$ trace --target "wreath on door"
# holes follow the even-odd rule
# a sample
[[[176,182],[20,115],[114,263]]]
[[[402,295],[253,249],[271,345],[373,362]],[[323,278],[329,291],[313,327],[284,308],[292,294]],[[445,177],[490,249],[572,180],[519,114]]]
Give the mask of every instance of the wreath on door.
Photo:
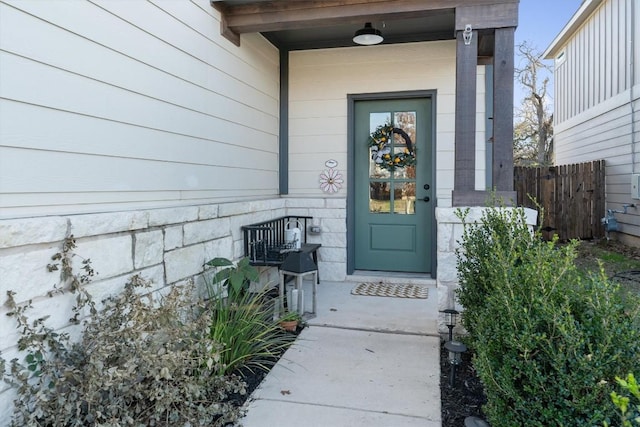
[[[392,172],[396,169],[400,169],[416,164],[415,151],[411,139],[405,131],[389,124],[385,124],[377,127],[369,136],[368,144],[371,150],[371,157],[378,166]],[[403,151],[391,153],[391,140],[394,133],[399,135],[404,139],[406,146]]]

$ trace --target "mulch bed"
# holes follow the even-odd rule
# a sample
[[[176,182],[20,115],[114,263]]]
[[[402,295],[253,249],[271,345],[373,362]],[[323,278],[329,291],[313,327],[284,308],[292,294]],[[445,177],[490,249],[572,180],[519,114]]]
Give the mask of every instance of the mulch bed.
[[[457,367],[456,372],[454,386],[449,385],[450,381],[451,367],[448,360],[448,353],[444,348],[444,340],[441,344],[440,361],[441,374],[440,377],[441,407],[442,427],[457,427],[464,426],[464,421],[466,417],[473,416],[483,419],[485,419],[481,409],[482,405],[486,403],[486,398],[484,394],[483,387],[475,372],[471,362],[472,356],[470,352],[467,352],[462,355],[462,364]]]

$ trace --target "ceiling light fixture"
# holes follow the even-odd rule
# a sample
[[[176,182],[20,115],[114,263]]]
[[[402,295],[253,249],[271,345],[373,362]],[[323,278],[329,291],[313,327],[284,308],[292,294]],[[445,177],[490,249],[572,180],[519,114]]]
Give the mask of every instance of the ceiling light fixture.
[[[373,45],[381,43],[384,40],[382,36],[380,31],[374,28],[370,22],[367,22],[364,27],[356,31],[353,40],[356,44],[363,45]]]

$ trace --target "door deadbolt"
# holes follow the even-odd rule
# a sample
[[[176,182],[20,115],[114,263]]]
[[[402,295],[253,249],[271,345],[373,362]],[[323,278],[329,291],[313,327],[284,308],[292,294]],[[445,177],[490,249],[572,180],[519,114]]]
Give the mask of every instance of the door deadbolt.
[[[430,185],[428,184],[424,184],[423,188],[426,190],[429,190],[430,189]]]

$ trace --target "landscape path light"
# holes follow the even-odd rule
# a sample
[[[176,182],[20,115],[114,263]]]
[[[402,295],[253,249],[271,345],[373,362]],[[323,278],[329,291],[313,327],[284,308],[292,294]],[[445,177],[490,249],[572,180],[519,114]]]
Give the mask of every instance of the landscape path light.
[[[445,314],[445,323],[449,330],[449,341],[452,341],[453,334],[453,330],[456,325],[457,315],[461,314],[456,310],[454,309],[446,309],[442,311],[441,312]]]
[[[462,353],[467,352],[467,347],[463,343],[456,341],[449,341],[444,344],[445,349],[449,352],[448,357],[451,368],[450,380],[449,383],[450,387],[454,387],[457,366],[462,363]]]
[[[464,426],[467,427],[491,427],[488,423],[481,419],[476,417],[470,416],[471,417],[466,417],[464,421]]]

